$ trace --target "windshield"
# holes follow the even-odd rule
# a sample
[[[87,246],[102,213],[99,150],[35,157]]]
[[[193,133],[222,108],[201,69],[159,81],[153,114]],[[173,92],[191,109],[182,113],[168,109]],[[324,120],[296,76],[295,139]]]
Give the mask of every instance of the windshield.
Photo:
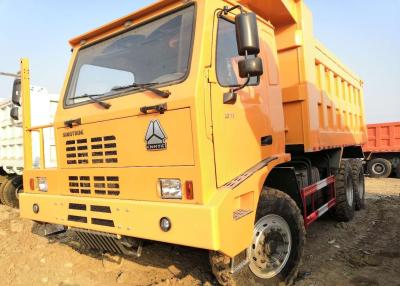
[[[84,48],[79,51],[67,93],[66,105],[90,101],[85,95],[97,95],[110,96],[124,91],[112,90],[118,87],[135,84],[154,83],[163,84],[183,80],[188,73],[193,31],[194,5],[179,11],[168,15],[114,37]]]

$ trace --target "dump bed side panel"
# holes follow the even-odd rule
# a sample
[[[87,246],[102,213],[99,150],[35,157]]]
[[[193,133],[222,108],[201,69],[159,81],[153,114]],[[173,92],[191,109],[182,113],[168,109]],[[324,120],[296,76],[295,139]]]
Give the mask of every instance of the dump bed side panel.
[[[400,152],[400,122],[393,122],[389,123],[373,124],[368,125],[368,142],[363,148],[364,152]]]
[[[331,53],[314,38],[312,14],[302,1],[297,1],[298,22],[294,24],[281,25],[276,27],[281,80],[286,128],[286,145],[291,146],[302,146],[306,152],[310,152],[344,146],[361,145],[366,142],[366,134],[362,82],[358,77],[353,74]]]

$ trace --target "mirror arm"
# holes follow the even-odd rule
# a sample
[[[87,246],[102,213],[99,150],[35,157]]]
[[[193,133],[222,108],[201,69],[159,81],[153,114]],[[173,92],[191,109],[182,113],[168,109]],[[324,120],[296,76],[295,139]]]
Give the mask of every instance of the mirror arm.
[[[218,17],[223,19],[233,24],[235,24],[235,21],[225,16],[225,13],[224,15],[222,11],[218,16]]]
[[[243,14],[243,7],[241,5],[237,5],[235,6],[234,6],[230,8],[228,6],[224,6],[223,11],[224,14],[226,15],[230,12],[236,9],[239,9],[242,14]]]
[[[237,99],[237,94],[236,92],[241,90],[247,86],[250,82],[251,78],[250,75],[249,75],[245,83],[239,87],[233,89],[232,87],[228,92],[224,93],[223,98],[223,103],[226,104],[235,104]]]
[[[232,92],[236,92],[241,90],[247,86],[248,86],[248,83],[249,85],[251,79],[250,75],[249,75],[245,83],[239,87],[236,88],[231,90]]]
[[[244,88],[249,84],[251,79],[250,75],[248,75],[246,82],[241,86],[231,90],[233,91],[231,92],[236,92],[243,89]],[[245,59],[249,58],[248,57],[248,53],[249,52],[245,51]]]

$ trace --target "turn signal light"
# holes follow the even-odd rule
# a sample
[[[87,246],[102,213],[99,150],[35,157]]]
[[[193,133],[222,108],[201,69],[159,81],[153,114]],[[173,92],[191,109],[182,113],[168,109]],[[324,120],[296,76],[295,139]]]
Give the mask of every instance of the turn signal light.
[[[192,200],[194,199],[193,186],[193,182],[191,181],[186,181],[186,199],[188,200]]]
[[[30,188],[32,191],[35,189],[35,182],[34,178],[30,178],[29,182]]]

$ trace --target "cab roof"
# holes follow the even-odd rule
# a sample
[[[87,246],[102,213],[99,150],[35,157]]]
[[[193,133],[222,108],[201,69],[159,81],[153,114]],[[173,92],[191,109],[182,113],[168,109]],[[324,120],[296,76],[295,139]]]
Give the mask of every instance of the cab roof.
[[[297,20],[296,3],[297,3],[303,0],[228,0],[224,1],[233,5],[240,4],[250,9],[266,20],[271,21],[274,26],[278,26],[295,23]],[[133,22],[138,19],[155,11],[160,10],[176,2],[188,3],[190,1],[174,0],[160,0],[152,4],[128,15],[115,20],[111,22],[72,39],[69,42],[73,47],[79,45],[82,41],[86,41],[117,28],[122,26],[129,21]]]
[[[110,31],[116,28],[123,26],[126,22],[130,21],[134,22],[135,20],[140,18],[157,10],[162,9],[175,2],[179,2],[179,0],[160,0],[152,4],[134,12],[128,15],[117,19],[107,24],[76,37],[71,39],[69,42],[72,47],[79,45],[82,41],[86,41],[90,39]]]

